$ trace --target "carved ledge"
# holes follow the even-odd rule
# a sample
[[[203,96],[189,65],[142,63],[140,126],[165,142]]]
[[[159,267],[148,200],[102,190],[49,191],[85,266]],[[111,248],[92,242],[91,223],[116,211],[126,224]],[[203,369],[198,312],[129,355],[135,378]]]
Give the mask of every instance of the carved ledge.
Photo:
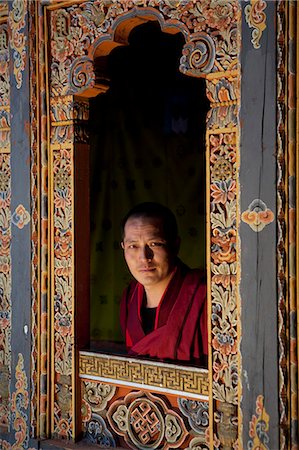
[[[79,373],[81,378],[109,382],[116,384],[129,386],[171,393],[173,394],[186,396],[207,401],[209,393],[208,371],[205,369],[183,366],[152,361],[146,361],[138,359],[81,351],[79,361]]]

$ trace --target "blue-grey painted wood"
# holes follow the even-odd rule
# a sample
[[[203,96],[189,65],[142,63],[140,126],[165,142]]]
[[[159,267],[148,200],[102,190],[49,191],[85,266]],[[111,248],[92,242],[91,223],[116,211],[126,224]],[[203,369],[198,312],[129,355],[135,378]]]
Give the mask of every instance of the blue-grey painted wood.
[[[27,423],[26,437],[24,443],[24,449],[29,444],[30,414],[30,388],[31,384],[30,367],[31,343],[31,229],[30,222],[21,229],[12,223],[11,259],[12,271],[12,330],[11,334],[12,366],[11,394],[16,391],[15,385],[16,381],[15,376],[16,367],[20,353],[24,359],[24,368],[27,378],[29,398],[29,405],[26,409],[19,406]],[[14,50],[10,47],[10,68],[11,114],[11,189],[12,193],[11,202],[11,209],[12,215],[18,205],[22,205],[30,214],[30,114],[28,47],[29,38],[28,33],[28,11],[25,17],[25,27],[20,31],[26,35],[26,61],[25,68],[22,74],[22,86],[17,88],[13,65],[15,60]],[[10,442],[15,442],[13,423],[13,415],[11,415],[11,431]],[[10,11],[15,7],[14,2],[8,2]]]
[[[263,395],[265,408],[270,417],[269,442],[268,446],[272,449],[279,449],[278,425],[279,421],[278,408],[278,365],[277,342],[277,300],[276,277],[276,225],[275,220],[259,232],[253,231],[248,224],[242,222],[240,231],[241,241],[241,294],[242,338],[241,345],[243,376],[242,375],[243,391],[242,407],[243,417],[243,448],[247,448],[249,437],[249,425],[252,415],[256,415],[256,400],[259,395]],[[244,19],[244,9],[249,3],[241,2],[243,11],[241,64],[242,65],[241,100],[241,163],[240,174],[241,196],[241,212],[245,211],[254,199],[261,199],[274,214],[276,214],[276,34],[275,26],[276,2],[268,1],[265,11],[267,18],[267,26],[262,35],[260,49],[254,49],[251,40],[251,31]]]

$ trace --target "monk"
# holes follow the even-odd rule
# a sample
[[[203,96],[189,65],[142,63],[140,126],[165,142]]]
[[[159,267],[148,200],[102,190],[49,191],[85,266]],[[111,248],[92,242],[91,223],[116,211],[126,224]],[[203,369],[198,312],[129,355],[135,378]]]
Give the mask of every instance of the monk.
[[[172,212],[164,206],[157,203],[146,202],[136,206],[127,214],[123,221],[123,239],[121,245],[123,249],[126,263],[134,279],[124,291],[121,303],[121,325],[129,355],[153,357],[165,361],[189,362],[204,365],[207,359],[207,323],[206,300],[206,286],[204,273],[197,269],[189,269],[178,257],[180,242],[176,220]]]

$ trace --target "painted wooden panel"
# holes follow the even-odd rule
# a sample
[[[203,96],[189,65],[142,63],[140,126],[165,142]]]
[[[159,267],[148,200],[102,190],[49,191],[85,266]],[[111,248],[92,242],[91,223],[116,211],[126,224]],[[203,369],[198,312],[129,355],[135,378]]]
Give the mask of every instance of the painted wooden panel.
[[[242,318],[242,342],[241,340],[243,392],[242,401],[243,423],[243,446],[249,448],[258,444],[267,448],[279,448],[278,409],[278,393],[277,389],[278,367],[277,327],[278,319],[276,273],[276,142],[276,54],[275,33],[276,7],[275,3],[262,1],[257,4],[244,5],[241,65],[242,63],[241,108],[241,163],[240,167],[241,207],[242,220],[240,233],[241,243],[241,281],[240,290],[242,302],[241,310]],[[260,12],[260,20],[256,20],[257,8]]]

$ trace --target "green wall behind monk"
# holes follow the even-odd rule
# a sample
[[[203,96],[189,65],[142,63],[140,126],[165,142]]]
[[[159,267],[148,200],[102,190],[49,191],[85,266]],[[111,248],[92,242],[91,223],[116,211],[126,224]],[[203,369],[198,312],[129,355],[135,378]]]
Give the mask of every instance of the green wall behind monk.
[[[205,187],[204,162],[204,130],[206,106],[203,85],[200,80],[185,77],[178,72],[179,60],[183,43],[181,35],[173,36],[163,35],[154,23],[138,28],[130,38],[130,46],[115,50],[109,60],[109,75],[111,82],[109,91],[92,101],[90,118],[92,148],[91,153],[91,340],[122,340],[119,325],[119,303],[122,292],[131,278],[124,262],[120,243],[121,239],[120,226],[123,217],[132,206],[143,201],[156,201],[167,205],[176,215],[182,241],[180,255],[181,259],[191,267],[205,267],[205,228],[204,209]]]

